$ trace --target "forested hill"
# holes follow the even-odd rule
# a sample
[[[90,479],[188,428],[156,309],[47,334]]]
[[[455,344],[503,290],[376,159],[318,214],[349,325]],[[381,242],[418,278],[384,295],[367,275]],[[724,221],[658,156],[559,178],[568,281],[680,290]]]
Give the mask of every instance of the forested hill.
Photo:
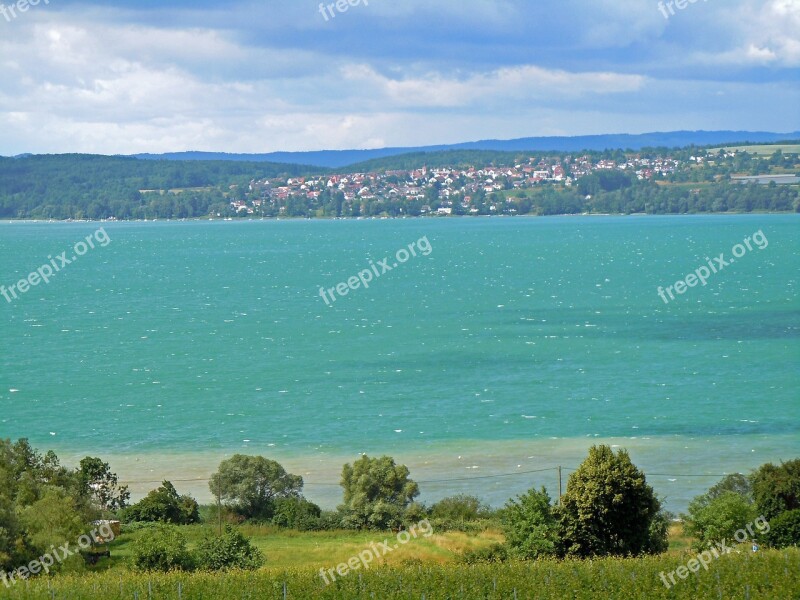
[[[460,150],[386,157],[334,171],[319,167],[258,162],[217,161],[149,161],[132,158],[73,154],[0,158],[0,219],[174,219],[209,217],[355,217],[443,215],[542,215],[592,213],[631,213],[676,214],[700,212],[800,211],[800,188],[794,175],[800,173],[799,145],[753,147],[743,150],[717,150],[692,147],[676,150],[657,148],[630,153],[619,150],[579,154]],[[740,183],[743,176],[760,177],[770,185]]]
[[[376,159],[411,154],[471,150],[503,152],[572,152],[618,150],[631,150],[638,151],[648,147],[681,148],[692,146],[726,145],[752,143],[771,143],[800,138],[800,132],[782,133],[725,130],[727,131],[679,131],[636,134],[610,134],[579,136],[528,137],[508,140],[493,139],[453,144],[418,147],[395,147],[361,150],[333,150],[298,152],[276,152],[264,154],[237,154],[206,152],[180,152],[157,155],[151,154],[139,154],[137,158],[152,160],[187,160],[268,161],[282,163],[306,164],[334,168],[341,168]]]
[[[15,158],[0,158],[0,218],[23,218],[56,219],[79,218],[99,219],[114,216],[121,219],[167,217],[188,218],[208,215],[217,204],[222,209],[228,208],[227,196],[232,186],[245,186],[253,179],[287,178],[327,172],[324,168],[262,162],[196,161],[146,161],[128,157],[68,154],[64,155],[38,155]]]

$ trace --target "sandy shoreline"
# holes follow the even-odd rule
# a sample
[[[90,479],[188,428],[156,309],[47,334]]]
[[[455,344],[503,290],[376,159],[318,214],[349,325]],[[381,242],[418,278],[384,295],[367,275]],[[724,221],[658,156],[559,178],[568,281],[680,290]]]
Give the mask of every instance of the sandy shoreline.
[[[746,472],[766,462],[776,462],[792,458],[779,450],[790,448],[793,442],[788,436],[753,435],[717,437],[708,439],[676,437],[664,438],[577,438],[492,442],[470,440],[444,443],[414,451],[395,451],[379,448],[365,450],[372,456],[388,454],[411,469],[411,477],[420,483],[420,501],[430,503],[442,497],[460,493],[474,494],[495,506],[501,506],[506,500],[534,486],[545,485],[552,497],[558,494],[558,466],[562,467],[562,484],[565,489],[568,476],[585,457],[590,445],[603,443],[628,449],[635,464],[644,470],[651,484],[671,511],[684,511],[691,498],[707,489],[727,473]],[[206,482],[222,460],[236,453],[259,454],[278,461],[289,471],[303,476],[305,482],[304,495],[324,508],[333,508],[342,501],[339,481],[342,465],[358,458],[358,454],[350,455],[320,454],[292,455],[274,448],[253,446],[229,451],[213,450],[184,453],[150,453],[101,456],[130,488],[135,501],[166,479],[172,481],[181,493],[189,493],[202,503],[210,503],[213,497]],[[66,464],[76,464],[85,453],[68,452],[61,455]]]

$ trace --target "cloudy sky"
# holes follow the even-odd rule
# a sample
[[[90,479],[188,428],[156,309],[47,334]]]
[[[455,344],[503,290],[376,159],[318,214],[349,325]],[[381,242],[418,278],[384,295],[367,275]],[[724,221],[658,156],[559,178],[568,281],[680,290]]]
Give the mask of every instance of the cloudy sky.
[[[193,150],[241,152],[362,148],[450,143],[492,138],[644,132],[683,129],[727,130],[800,131],[800,0],[697,0],[672,14],[656,0],[362,0],[345,11],[320,11],[319,0],[208,1],[204,0],[43,0],[23,13],[10,11],[11,0],[0,0],[7,6],[0,19],[0,154],[70,152],[123,153]]]

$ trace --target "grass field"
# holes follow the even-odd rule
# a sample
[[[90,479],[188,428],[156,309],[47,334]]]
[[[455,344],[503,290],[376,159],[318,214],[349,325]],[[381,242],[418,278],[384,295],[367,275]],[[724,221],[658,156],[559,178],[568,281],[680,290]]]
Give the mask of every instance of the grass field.
[[[711,153],[716,153],[721,149],[731,152],[736,151],[741,152],[746,151],[751,154],[766,155],[773,155],[777,150],[781,150],[784,154],[791,153],[800,153],[800,144],[776,144],[774,145],[758,145],[734,146],[712,149],[708,151]]]
[[[139,574],[127,569],[132,544],[144,531],[121,534],[113,544],[111,557],[89,573],[36,579],[7,588],[0,585],[0,599],[18,600],[71,598],[80,600],[233,599],[340,599],[363,598],[487,599],[526,598],[556,599],[705,598],[800,599],[800,550],[751,552],[746,544],[740,551],[713,561],[708,570],[677,580],[671,590],[665,586],[660,574],[673,572],[695,556],[679,523],[670,528],[670,550],[662,556],[637,559],[605,559],[586,561],[547,561],[470,566],[459,563],[461,553],[503,541],[502,532],[491,528],[473,535],[456,532],[443,532],[411,540],[392,551],[382,560],[376,560],[368,570],[359,569],[326,585],[318,573],[321,568],[334,568],[373,544],[387,540],[393,546],[396,539],[393,533],[340,531],[326,532],[297,532],[270,526],[244,525],[241,529],[265,554],[268,562],[259,572]],[[209,524],[181,527],[191,547],[216,528]]]
[[[363,532],[343,531],[299,532],[271,526],[243,525],[240,529],[266,556],[268,569],[282,569],[299,568],[316,570],[333,567],[366,549],[372,544],[388,540],[394,544],[394,535],[390,532]],[[389,565],[398,565],[408,561],[421,561],[427,564],[453,563],[466,551],[488,546],[503,541],[503,535],[498,531],[491,530],[475,535],[453,532],[435,534],[427,538],[420,536],[394,549],[381,561]],[[96,570],[127,571],[126,563],[131,556],[131,543],[143,533],[139,531],[131,534],[122,533],[112,545],[112,560],[101,563]],[[216,528],[210,525],[181,526],[191,549],[207,534],[216,534]]]
[[[0,598],[18,600],[49,599],[111,600],[192,599],[352,599],[356,598],[437,600],[442,599],[598,599],[763,599],[790,600],[800,598],[800,549],[782,551],[742,552],[721,557],[710,564],[708,569],[689,574],[668,589],[660,576],[686,564],[690,556],[673,554],[637,559],[601,559],[589,561],[545,561],[474,566],[417,564],[378,567],[349,574],[328,585],[310,568],[285,570],[265,569],[255,573],[223,573],[119,574],[114,572],[36,580],[7,589],[0,587]]]
[[[268,569],[316,569],[333,567],[375,544],[385,540],[394,541],[394,534],[387,532],[364,532],[342,531],[304,532],[283,529],[273,526],[243,525],[240,529],[266,556]],[[378,562],[393,566],[402,565],[409,562],[421,562],[427,564],[455,564],[464,552],[487,547],[504,541],[503,535],[498,529],[490,529],[474,535],[457,532],[435,533],[428,538],[421,536],[401,545]],[[96,572],[111,571],[125,573],[132,554],[130,545],[144,532],[140,531],[132,533],[124,533],[112,544],[112,560],[105,560],[92,570]],[[213,525],[193,525],[180,527],[190,547],[194,547],[208,534],[215,534],[217,530]],[[670,553],[678,555],[690,549],[691,539],[683,534],[681,525],[675,523],[670,530]]]

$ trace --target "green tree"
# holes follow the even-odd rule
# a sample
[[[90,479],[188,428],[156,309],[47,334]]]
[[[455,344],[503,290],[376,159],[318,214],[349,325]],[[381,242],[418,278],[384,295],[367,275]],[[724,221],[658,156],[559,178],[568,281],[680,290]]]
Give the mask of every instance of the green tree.
[[[39,501],[20,510],[20,522],[25,531],[26,540],[29,546],[28,558],[33,559],[45,554],[51,546],[62,544],[66,541],[78,539],[87,530],[87,524],[84,518],[76,509],[75,499],[68,495],[66,491],[60,488],[48,487]],[[79,556],[72,556],[64,563],[54,566],[54,570],[60,568],[78,569],[82,567],[82,561]]]
[[[710,500],[712,500],[720,496],[725,492],[732,492],[739,495],[752,502],[753,498],[752,486],[748,477],[742,474],[737,473],[735,474],[730,474],[726,476],[716,484],[709,489],[705,496]]]
[[[771,463],[763,464],[751,477],[753,494],[758,512],[770,521],[782,513],[788,511],[800,509],[800,459],[795,459],[777,466]]]
[[[101,509],[113,511],[124,508],[131,497],[127,486],[119,486],[117,475],[111,471],[109,464],[98,458],[86,457],[80,461],[79,476],[85,492],[95,500]]]
[[[800,546],[800,509],[783,512],[771,520],[770,525],[770,530],[767,535],[768,542],[775,548],[784,548],[790,546]]]
[[[380,529],[399,526],[403,522],[404,512],[419,494],[418,484],[409,478],[410,473],[406,465],[397,465],[392,457],[373,458],[363,455],[360,459],[343,467],[341,485],[344,491],[344,503],[342,510],[345,514],[344,523],[356,528],[367,527]]]
[[[540,491],[533,489],[522,495],[518,496],[516,500],[509,500],[502,512],[502,517],[507,545],[511,556],[522,559],[535,559],[556,555],[559,551],[561,541],[559,531],[559,523],[551,503],[551,499],[543,486]]]
[[[663,546],[663,540],[651,540],[651,526],[661,507],[652,487],[648,485],[644,474],[633,465],[627,452],[621,448],[616,454],[607,444],[590,448],[588,457],[569,478],[566,491],[559,507],[559,514],[566,555],[583,557],[603,555],[639,555]]]
[[[199,544],[196,554],[196,563],[199,568],[214,571],[234,569],[249,570],[256,570],[264,564],[265,558],[259,549],[252,545],[250,541],[239,531],[228,525],[223,535],[219,537],[207,537]]]
[[[212,475],[209,484],[210,489],[217,499],[225,502],[238,513],[246,518],[271,518],[274,509],[273,502],[280,498],[300,498],[303,485],[302,477],[290,474],[278,463],[261,456],[250,456],[238,454],[220,463],[218,472]]]
[[[706,494],[695,498],[689,505],[685,528],[686,532],[697,539],[693,546],[699,550],[715,542],[732,539],[735,532],[754,522],[758,515],[755,507],[752,502],[740,494],[730,491],[724,491],[710,500]]]
[[[198,503],[189,495],[179,495],[173,484],[168,481],[164,481],[161,487],[148,493],[148,495],[139,502],[123,510],[121,516],[129,521],[158,522],[177,524],[190,524],[200,522]]]

